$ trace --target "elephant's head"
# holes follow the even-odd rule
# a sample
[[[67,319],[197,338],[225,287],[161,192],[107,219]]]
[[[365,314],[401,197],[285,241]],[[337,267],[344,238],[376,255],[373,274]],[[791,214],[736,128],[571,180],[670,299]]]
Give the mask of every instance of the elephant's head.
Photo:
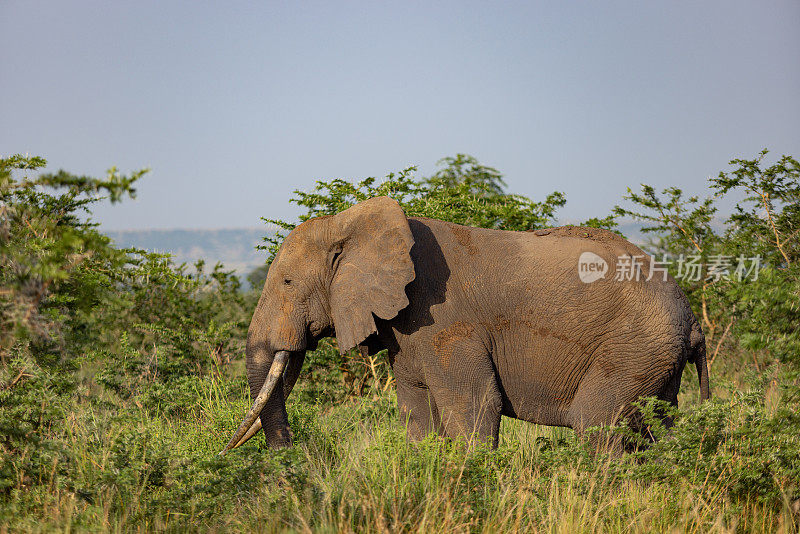
[[[356,346],[376,331],[375,318],[392,319],[409,304],[404,288],[416,277],[410,251],[414,241],[405,215],[397,202],[389,197],[376,197],[360,203],[338,214],[309,220],[299,225],[287,236],[269,268],[263,290],[249,328],[247,343],[247,372],[253,405],[223,452],[242,444],[258,430],[259,419],[269,445],[275,447],[291,445],[291,437],[284,400],[296,381],[307,349],[313,349],[320,337],[335,333],[340,351],[344,352]]]

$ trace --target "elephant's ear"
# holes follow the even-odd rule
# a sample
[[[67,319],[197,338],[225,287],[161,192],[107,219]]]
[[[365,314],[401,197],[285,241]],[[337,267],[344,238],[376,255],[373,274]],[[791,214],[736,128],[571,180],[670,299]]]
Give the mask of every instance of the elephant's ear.
[[[333,233],[333,243],[329,256],[334,273],[330,289],[330,307],[340,351],[343,353],[362,342],[371,334],[377,331],[373,314],[382,319],[392,319],[409,304],[404,288],[415,278],[414,266],[410,254],[414,241],[407,219],[398,202],[388,197],[375,197],[360,203],[332,217]]]

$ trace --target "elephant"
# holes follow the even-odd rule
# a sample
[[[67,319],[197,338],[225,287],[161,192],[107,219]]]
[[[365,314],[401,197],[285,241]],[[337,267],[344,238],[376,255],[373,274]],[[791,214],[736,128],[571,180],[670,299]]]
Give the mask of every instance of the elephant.
[[[433,431],[446,438],[462,437],[497,446],[501,415],[543,425],[571,427],[580,435],[593,426],[637,420],[636,400],[649,395],[675,405],[685,363],[694,362],[698,374],[702,401],[710,397],[704,334],[684,294],[671,276],[645,276],[652,264],[649,256],[619,235],[604,229],[570,226],[523,232],[469,227],[429,218],[407,217],[398,202],[388,197],[373,197],[334,215],[309,219],[292,230],[274,256],[249,328],[246,346],[246,369],[253,405],[222,453],[240,445],[262,428],[268,447],[291,446],[292,440],[285,402],[299,375],[307,350],[313,350],[320,338],[335,336],[341,353],[357,348],[371,355],[386,349],[396,382],[397,403],[410,440],[420,440]],[[587,254],[596,261],[592,277],[583,276],[579,266]],[[626,264],[633,265],[629,278],[610,275]]]

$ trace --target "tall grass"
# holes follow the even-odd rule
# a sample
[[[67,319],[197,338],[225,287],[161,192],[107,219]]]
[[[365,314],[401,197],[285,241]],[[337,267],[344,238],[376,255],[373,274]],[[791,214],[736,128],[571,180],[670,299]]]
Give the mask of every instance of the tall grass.
[[[103,532],[145,531],[348,532],[665,532],[797,532],[798,524],[788,497],[779,503],[732,491],[741,473],[729,469],[729,479],[703,466],[723,460],[744,464],[761,460],[727,455],[730,448],[719,448],[677,475],[664,467],[654,451],[646,458],[630,454],[620,459],[593,452],[568,429],[549,428],[504,419],[497,451],[432,437],[410,444],[398,419],[394,394],[379,394],[334,406],[292,401],[288,408],[296,442],[295,448],[277,451],[263,449],[258,438],[223,458],[217,456],[249,400],[242,381],[216,376],[194,381],[198,404],[179,417],[154,412],[108,399],[104,402],[77,398],[60,431],[66,452],[53,454],[50,479],[31,484],[21,479],[2,511],[0,532],[98,531]],[[727,413],[724,424],[730,430],[754,423],[746,404],[720,400],[706,408],[686,407],[711,419],[714,413]],[[691,443],[698,422],[687,420],[675,429],[682,439]],[[664,461],[671,461],[670,445],[664,445]]]

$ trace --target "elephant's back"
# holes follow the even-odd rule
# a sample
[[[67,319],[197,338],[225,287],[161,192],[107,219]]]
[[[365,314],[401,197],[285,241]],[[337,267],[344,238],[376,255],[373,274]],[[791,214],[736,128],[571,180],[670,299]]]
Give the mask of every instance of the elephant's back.
[[[468,284],[472,280],[490,292],[501,286],[505,291],[550,301],[554,299],[583,307],[588,301],[597,300],[613,307],[620,302],[628,310],[634,302],[652,309],[660,303],[670,308],[685,305],[685,299],[674,280],[664,272],[663,266],[622,236],[605,229],[569,225],[524,232],[469,227],[435,219],[409,218],[412,232],[419,245],[415,260],[421,264],[436,264],[447,277],[453,276]]]
[[[685,337],[695,320],[688,301],[677,283],[666,271],[667,264],[651,256],[622,236],[606,229],[568,225],[525,232],[506,232],[515,235],[520,251],[518,255],[523,261],[508,262],[526,272],[534,287],[532,294],[534,302],[560,303],[550,312],[552,321],[597,325],[602,322],[612,330],[621,325],[634,330],[657,332],[665,338]]]
[[[646,256],[645,252],[619,234],[603,228],[586,227],[570,225],[540,229],[527,231],[530,240],[535,243],[537,239],[546,237],[550,240],[555,240],[567,242],[571,242],[577,246],[581,245],[588,250],[599,247],[622,254],[628,254],[632,256]]]

